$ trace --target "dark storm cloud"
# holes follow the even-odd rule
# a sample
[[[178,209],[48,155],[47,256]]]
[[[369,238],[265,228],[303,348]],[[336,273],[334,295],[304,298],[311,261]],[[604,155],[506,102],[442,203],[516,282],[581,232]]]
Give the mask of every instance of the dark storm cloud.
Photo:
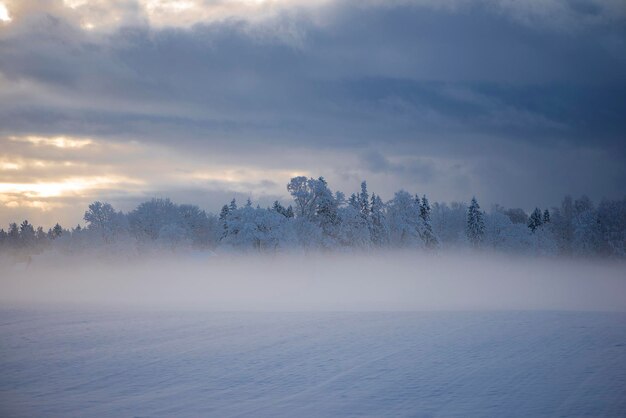
[[[0,83],[7,88],[0,95],[0,131],[5,135],[25,134],[93,136],[110,141],[137,140],[199,153],[230,156],[229,161],[263,167],[285,164],[285,152],[298,155],[288,169],[350,173],[342,178],[382,176],[373,183],[392,190],[414,184],[442,198],[466,199],[475,192],[492,202],[520,205],[523,199],[553,204],[563,193],[588,193],[596,198],[623,194],[626,177],[625,131],[626,97],[626,21],[614,2],[575,0],[538,3],[489,1],[436,3],[424,1],[386,2],[332,2],[311,10],[286,10],[260,22],[237,17],[185,27],[155,28],[139,18],[108,32],[87,32],[57,9],[33,15],[0,28]],[[332,152],[356,167],[337,167],[336,160],[313,161],[319,151]],[[569,180],[573,177],[585,179],[574,184]]]

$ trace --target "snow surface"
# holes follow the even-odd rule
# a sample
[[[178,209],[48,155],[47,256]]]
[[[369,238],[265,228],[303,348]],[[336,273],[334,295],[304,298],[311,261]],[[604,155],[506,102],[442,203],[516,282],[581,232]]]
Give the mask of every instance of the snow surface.
[[[160,312],[133,310],[55,309],[7,308],[0,309],[0,417],[136,416],[249,417],[437,417],[491,416],[495,417],[626,416],[626,314],[617,312],[446,312],[276,313]]]

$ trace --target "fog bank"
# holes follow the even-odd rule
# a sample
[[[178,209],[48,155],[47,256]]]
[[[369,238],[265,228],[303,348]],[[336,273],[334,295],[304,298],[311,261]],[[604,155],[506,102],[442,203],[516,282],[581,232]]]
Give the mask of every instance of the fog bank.
[[[28,267],[21,264],[3,265],[0,277],[0,302],[5,306],[46,306],[53,305],[86,307],[226,311],[395,311],[428,310],[531,310],[626,311],[626,265],[622,262],[583,261],[461,254],[418,254],[406,252],[387,252],[374,254],[345,255],[327,254],[267,256],[166,256],[142,259],[131,263],[109,263],[70,257],[37,259]]]

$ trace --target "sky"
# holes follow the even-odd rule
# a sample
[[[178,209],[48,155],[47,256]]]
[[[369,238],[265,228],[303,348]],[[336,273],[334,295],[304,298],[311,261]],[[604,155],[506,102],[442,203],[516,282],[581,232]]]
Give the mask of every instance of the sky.
[[[486,210],[493,204],[529,209],[557,205],[564,195],[617,198],[626,196],[626,5],[623,0],[20,0],[0,0],[0,227],[24,219],[49,227],[58,221],[67,226],[79,223],[88,204],[95,200],[107,201],[123,211],[153,197],[169,197],[179,203],[194,203],[214,213],[234,196],[267,205],[276,199],[289,202],[286,183],[295,175],[324,176],[334,191],[354,192],[365,179],[371,190],[389,200],[398,189],[426,195],[437,201],[468,201],[475,195]]]

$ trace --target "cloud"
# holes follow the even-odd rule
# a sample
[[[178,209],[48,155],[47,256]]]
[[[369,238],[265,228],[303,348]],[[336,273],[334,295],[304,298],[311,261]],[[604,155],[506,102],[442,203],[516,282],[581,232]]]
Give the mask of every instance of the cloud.
[[[522,190],[530,206],[556,203],[563,193],[587,193],[595,198],[623,195],[626,97],[625,12],[618,1],[551,0],[543,2],[494,0],[488,1],[265,1],[71,1],[4,1],[12,21],[0,23],[0,183],[33,182],[39,177],[52,181],[110,173],[141,180],[145,191],[130,187],[134,200],[156,192],[194,198],[199,190],[226,195],[257,190],[257,195],[287,198],[284,185],[291,173],[326,176],[335,190],[354,191],[362,178],[388,197],[399,188],[427,193],[438,199],[463,200],[476,193],[489,201],[519,206]],[[78,150],[54,146],[55,137],[93,141]],[[44,138],[37,143],[17,142],[9,138]],[[112,191],[99,191],[89,197],[112,198]]]

